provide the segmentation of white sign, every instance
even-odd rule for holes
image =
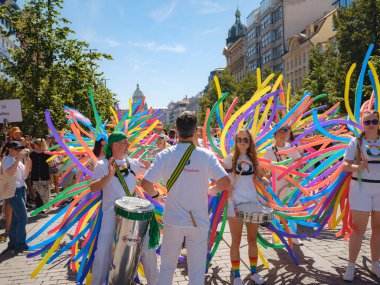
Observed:
[[[5,118],[9,123],[16,122],[22,122],[22,115],[21,108],[20,99],[12,99],[10,100],[0,100],[0,123],[3,123]]]

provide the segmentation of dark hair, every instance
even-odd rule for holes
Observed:
[[[189,138],[193,136],[196,129],[197,123],[197,118],[195,114],[195,113],[188,111],[184,111],[177,117],[176,122],[176,126],[178,133],[179,137],[184,139]]]
[[[93,147],[93,152],[97,158],[100,156],[103,145],[102,147],[102,141],[104,141],[104,138],[102,138],[100,139],[95,141],[94,148]]]
[[[175,137],[176,131],[174,129],[170,129],[168,134],[169,138],[174,139]]]

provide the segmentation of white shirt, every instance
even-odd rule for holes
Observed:
[[[111,179],[103,189],[103,204],[102,208],[104,214],[114,213],[114,202],[118,199],[126,196],[125,192],[118,178],[114,176]],[[93,179],[99,179],[105,177],[108,173],[108,159],[102,159],[104,160],[99,160],[94,169],[94,175]],[[141,174],[145,172],[144,165],[136,159],[128,159],[130,166],[132,170],[136,175]],[[130,194],[134,193],[136,185],[136,177],[130,172],[124,179],[128,187]],[[118,166],[122,168],[127,166],[127,160],[126,158],[122,160],[115,160]]]
[[[24,176],[25,168],[24,164],[20,161],[19,162],[16,172],[16,188],[22,187],[24,186],[26,187],[25,179],[28,178]],[[11,167],[12,167],[16,160],[16,159],[9,155],[7,155],[1,162],[3,174],[6,174],[6,170]]]
[[[285,154],[279,154],[277,153],[277,157],[273,148],[277,148],[277,152],[279,152],[283,150],[287,150],[292,148],[291,147],[289,143],[285,143],[285,147],[278,147],[272,146],[272,145],[266,148],[266,151],[264,157],[265,158],[273,162],[283,161],[288,159],[292,157],[293,161],[289,163],[294,163],[294,161],[300,158],[301,158],[299,151],[286,152]],[[277,172],[276,174],[275,172],[274,177],[276,185],[276,189],[277,191],[284,187],[284,186],[288,184],[288,181],[284,178],[283,178],[278,181],[277,178],[279,176]]]
[[[252,163],[247,155],[240,155],[237,161],[236,170],[231,169],[232,168],[232,164],[233,154],[228,155],[223,161],[226,165],[227,169],[229,169],[233,172],[229,173],[231,181],[234,183],[234,189],[232,193],[234,199],[236,204],[243,203],[259,203],[255,186],[253,182],[253,174],[247,175],[243,175],[245,171],[246,173],[254,171],[254,167]],[[239,176],[240,171],[243,171],[242,175]]]
[[[163,218],[164,225],[165,224],[181,227],[193,227],[192,221],[189,212],[191,211],[198,227],[209,228],[208,201],[208,187],[210,177],[218,180],[228,175],[219,162],[214,153],[203,148],[197,147],[192,153],[189,160],[177,180],[176,180],[167,196]],[[179,143],[176,145],[168,148],[157,154],[153,163],[147,172],[144,178],[148,181],[155,183],[161,179],[166,183],[178,165],[189,145],[188,143]]]
[[[371,161],[376,161],[380,162],[380,139],[376,140],[368,140],[364,137],[362,140],[362,156],[369,162],[368,166],[369,172],[365,168],[361,173],[361,178],[365,179],[376,180],[380,180],[380,164],[371,163]],[[352,138],[348,145],[344,158],[346,160],[351,160],[356,161],[357,157],[358,149],[358,138]],[[353,177],[357,177],[357,172],[353,172]]]

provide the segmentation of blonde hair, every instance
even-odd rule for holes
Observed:
[[[235,172],[237,164],[238,159],[240,155],[240,152],[237,146],[236,140],[239,133],[246,133],[248,136],[250,141],[249,143],[249,147],[246,154],[252,163],[253,165],[253,170],[256,174],[258,176],[261,178],[263,175],[260,167],[259,166],[257,155],[256,148],[253,138],[253,137],[250,131],[246,129],[242,129],[238,130],[235,136],[235,143],[233,151],[232,166],[232,171],[236,176],[236,172]]]
[[[35,145],[36,144],[40,147],[42,151],[46,151],[48,148],[47,144],[45,140],[46,139],[41,138],[37,138],[35,141]]]

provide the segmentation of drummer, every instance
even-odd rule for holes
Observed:
[[[270,161],[279,162],[286,160],[291,158],[293,163],[299,160],[301,156],[300,152],[296,150],[294,151],[289,151],[291,148],[290,144],[286,141],[289,141],[290,133],[291,130],[289,126],[283,126],[274,133],[274,137],[275,141],[271,146],[267,147],[264,157]],[[279,199],[282,201],[286,198],[291,191],[288,181],[284,178],[277,180],[277,173],[272,173],[272,176],[275,181],[275,189],[273,189],[276,193]],[[302,240],[294,238],[292,240],[294,244],[298,245],[302,245]],[[288,151],[286,153],[280,154],[279,151]],[[272,177],[269,173],[268,178]]]
[[[258,162],[256,148],[251,133],[246,129],[242,129],[237,132],[234,141],[235,141],[233,153],[228,156],[223,160],[222,164],[227,170],[234,185],[234,189],[229,198],[228,203],[228,220],[232,239],[230,251],[230,255],[234,280],[232,285],[239,285],[243,284],[241,279],[240,270],[240,246],[243,228],[243,221],[237,218],[234,211],[234,205],[241,203],[259,203],[258,198],[253,180],[254,176],[263,177],[263,174]],[[251,279],[257,284],[264,284],[265,280],[257,273],[257,265],[258,257],[257,238],[259,223],[245,223],[247,231],[248,251],[251,275]]]
[[[122,172],[130,193],[133,194],[136,186],[136,175],[144,173],[148,167],[149,163],[134,159],[130,159],[126,156],[128,152],[129,143],[126,135],[121,132],[114,132],[109,137],[105,149],[106,158],[98,161],[94,170],[94,180],[90,186],[91,191],[95,192],[103,189],[103,198],[102,205],[103,215],[93,265],[91,285],[104,285],[110,268],[112,253],[112,249],[116,219],[114,211],[114,202],[118,199],[126,195],[121,183],[115,175],[115,168],[114,164],[108,162],[114,161]],[[156,285],[158,276],[157,261],[155,249],[148,250],[148,238],[145,238],[142,247],[142,261],[146,278],[149,285]]]
[[[157,154],[153,163],[147,172],[141,184],[145,191],[155,199],[160,199],[160,195],[152,184],[158,182],[162,177],[165,182],[174,181],[173,185],[168,182],[166,187],[170,189],[167,196],[163,218],[164,226],[164,232],[161,250],[161,264],[158,285],[169,285],[173,283],[173,277],[184,238],[186,237],[187,257],[190,285],[199,285],[204,284],[204,277],[207,254],[207,247],[209,225],[208,206],[208,190],[209,178],[215,178],[219,189],[231,191],[232,187],[228,175],[218,161],[214,153],[204,148],[195,147],[193,143],[197,122],[196,114],[185,110],[176,120],[176,125],[179,137],[178,143],[174,146],[168,148]],[[168,179],[176,175],[177,179]],[[179,174],[172,176],[173,172]]]

